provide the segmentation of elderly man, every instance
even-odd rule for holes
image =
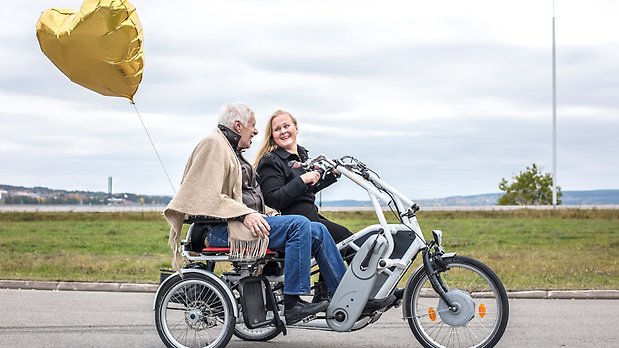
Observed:
[[[329,302],[307,303],[298,296],[310,293],[310,257],[315,257],[329,290],[334,293],[345,272],[346,268],[334,242],[324,225],[310,221],[305,217],[296,215],[276,216],[274,210],[266,206],[253,168],[241,153],[251,146],[252,138],[258,133],[254,111],[247,104],[238,102],[226,105],[220,113],[217,129],[199,143],[188,160],[180,189],[163,213],[171,224],[171,246],[177,247],[182,221],[185,215],[203,215],[225,219],[226,223],[214,225],[208,236],[208,244],[212,246],[230,246],[230,256],[247,259],[263,256],[268,248],[285,252],[284,269],[285,273],[284,290],[284,316],[288,325],[292,324],[310,315],[326,310]]]

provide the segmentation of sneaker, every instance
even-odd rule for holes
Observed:
[[[329,305],[329,301],[324,301],[317,303],[308,303],[304,301],[299,301],[291,308],[285,308],[284,312],[284,316],[286,321],[286,325],[291,325],[298,322],[303,319],[311,315],[321,312],[325,311]]]

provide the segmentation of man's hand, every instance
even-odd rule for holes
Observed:
[[[268,236],[269,236],[270,232],[270,227],[268,223],[261,214],[256,212],[257,213],[251,213],[246,215],[243,220],[243,224],[251,231],[254,236],[263,239]]]

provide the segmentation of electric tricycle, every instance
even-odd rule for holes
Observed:
[[[283,256],[269,249],[263,258],[252,260],[237,260],[229,257],[228,248],[196,247],[214,220],[204,216],[189,216],[184,223],[190,224],[186,237],[181,243],[186,266],[177,272],[163,270],[154,305],[156,329],[166,347],[225,347],[233,335],[245,341],[268,341],[292,329],[314,329],[344,332],[358,330],[378,321],[383,313],[394,308],[402,307],[402,317],[408,324],[417,341],[424,347],[492,347],[500,340],[506,328],[509,315],[508,297],[501,281],[489,267],[475,259],[443,250],[441,230],[432,230],[432,239],[426,240],[417,220],[419,206],[385,182],[361,161],[349,156],[333,160],[321,155],[301,164],[306,170],[317,170],[324,175],[333,171],[351,180],[367,192],[379,222],[364,228],[338,244],[338,249],[350,248],[347,270],[325,313],[308,317],[292,325],[286,325],[283,315]],[[388,206],[400,223],[388,224],[383,208]],[[419,254],[423,263],[413,272],[406,272]],[[397,286],[406,274],[410,275],[404,289]]]

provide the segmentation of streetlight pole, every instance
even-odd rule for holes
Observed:
[[[552,105],[553,113],[553,164],[552,187],[552,201],[553,209],[556,209],[557,201],[557,177],[556,173],[557,161],[557,137],[556,102],[556,54],[555,31],[555,21],[554,4],[554,0],[553,1],[553,7],[552,30],[552,99],[553,107]]]

